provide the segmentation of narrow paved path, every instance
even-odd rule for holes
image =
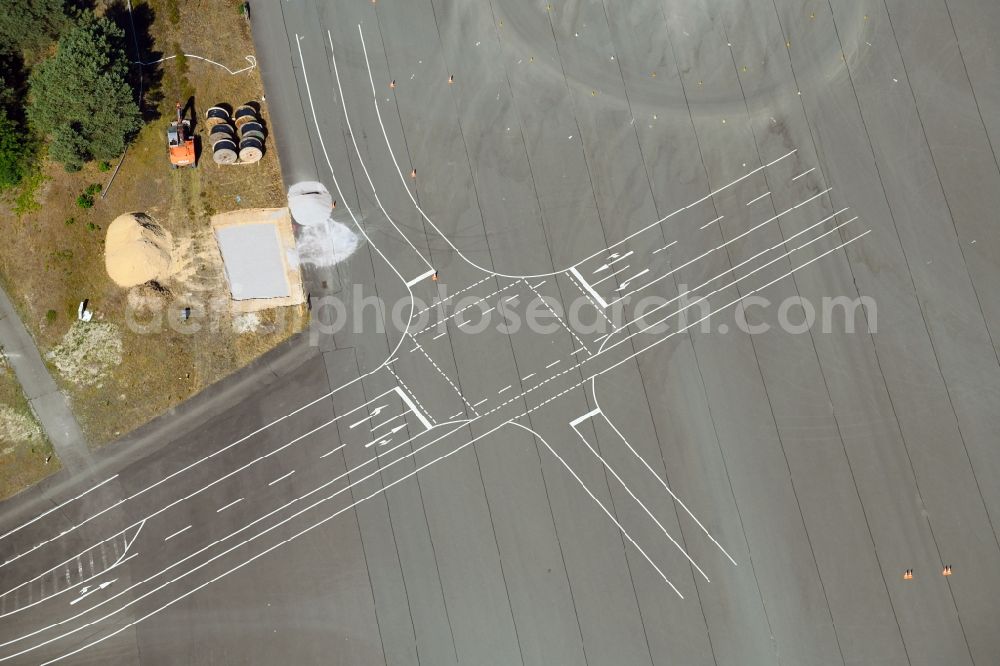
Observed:
[[[64,467],[74,474],[89,467],[91,463],[91,455],[81,429],[70,409],[66,399],[49,373],[33,340],[24,326],[5,291],[0,288],[0,347],[12,366],[27,398]]]

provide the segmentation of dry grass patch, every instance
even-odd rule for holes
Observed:
[[[0,500],[7,498],[59,469],[58,459],[52,457],[52,448],[30,408],[13,371],[4,357],[0,353]]]
[[[174,59],[146,71],[146,106],[155,107],[161,117],[147,123],[126,155],[112,184],[95,163],[72,175],[53,163],[44,164],[34,198],[38,209],[16,203],[14,192],[0,209],[0,276],[64,389],[91,443],[100,445],[142,424],[247,363],[305,326],[308,315],[302,306],[261,313],[254,326],[228,312],[228,292],[208,219],[218,211],[279,206],[286,204],[274,138],[268,133],[265,156],[257,165],[218,167],[212,162],[203,111],[222,102],[236,107],[263,95],[258,71],[232,75],[219,67],[192,58]],[[144,60],[185,52],[209,58],[236,70],[247,65],[243,57],[254,53],[248,26],[235,0],[151,0],[133,3],[139,15],[154,16]],[[176,261],[163,288],[121,289],[108,278],[104,264],[104,232],[120,213],[145,211],[171,235]],[[171,169],[166,155],[165,132],[177,101],[185,105],[192,96],[196,115],[195,132],[202,145],[198,169]],[[77,207],[76,198],[94,182],[106,190],[90,209]],[[77,306],[85,298],[96,315],[90,324],[76,323]],[[189,321],[179,317],[185,307],[192,308]],[[265,125],[269,121],[266,104],[261,112]]]

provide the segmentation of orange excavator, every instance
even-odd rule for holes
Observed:
[[[196,155],[194,138],[190,134],[190,122],[182,117],[181,104],[176,103],[176,121],[171,122],[167,131],[168,154],[172,168],[187,167],[196,167]]]

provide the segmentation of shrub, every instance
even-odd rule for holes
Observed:
[[[56,321],[58,314],[56,310],[50,309],[46,312],[46,321],[51,324]]]
[[[88,15],[78,25],[68,30],[60,39],[56,54],[35,67],[30,77],[30,103],[28,109],[29,120],[42,133],[54,137],[50,156],[74,169],[92,159],[108,160],[122,154],[126,144],[142,126],[141,115],[128,79],[130,63],[124,51],[124,32],[106,18]]]
[[[92,208],[95,202],[94,197],[86,193],[82,193],[77,197],[76,202],[77,206],[83,209],[88,209]]]
[[[111,166],[110,162],[106,161],[101,161],[99,165],[98,164],[98,169],[102,172],[107,172],[111,170]]]

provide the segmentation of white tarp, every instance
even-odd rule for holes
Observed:
[[[303,226],[310,226],[322,224],[331,217],[333,202],[332,196],[320,182],[305,181],[294,184],[288,190],[288,204],[294,221]]]
[[[354,253],[360,243],[359,237],[346,225],[333,219],[333,199],[324,185],[318,182],[306,181],[291,185],[288,194],[288,205],[294,221],[303,227],[298,234],[297,245],[298,261],[324,267],[336,265]]]

